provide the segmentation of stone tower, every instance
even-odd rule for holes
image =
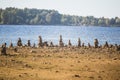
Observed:
[[[78,47],[81,47],[81,41],[79,37],[78,40]]]
[[[70,39],[68,42],[68,47],[72,46]]]
[[[4,43],[3,45],[2,43],[1,51],[1,55],[7,55],[6,52],[6,43]]]
[[[21,38],[19,38],[17,44],[17,46],[22,46],[22,42]]]
[[[62,47],[64,46],[64,44],[62,40],[62,35],[60,35],[59,46]]]
[[[53,42],[50,42],[50,47],[54,47]]]
[[[13,43],[11,42],[9,46],[9,48],[12,48],[13,47]]]
[[[42,37],[40,36],[39,35],[38,46],[38,47],[42,47],[43,45],[42,41]]]
[[[98,39],[94,39],[94,47],[97,48],[98,48],[98,43],[99,45]]]
[[[28,40],[27,45],[28,46],[30,47],[31,45],[30,40]]]

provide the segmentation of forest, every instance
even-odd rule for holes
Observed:
[[[119,17],[111,18],[105,18],[103,17],[97,18],[93,16],[80,16],[72,15],[60,14],[58,11],[54,10],[39,9],[31,8],[33,9],[26,8],[22,9],[11,7],[7,7],[9,8],[3,9],[1,7],[0,12],[0,25],[5,25],[3,24],[8,25],[58,25],[73,26],[103,26],[103,27],[107,26],[112,27],[112,26],[114,27],[115,26],[120,27],[120,19]]]

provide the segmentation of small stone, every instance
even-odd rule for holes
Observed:
[[[19,75],[19,77],[22,77],[22,75]]]
[[[80,63],[80,61],[77,62]]]
[[[76,74],[75,73],[74,77],[80,77],[80,75]]]
[[[6,43],[4,43],[1,48],[1,55],[7,55],[6,52]]]
[[[95,79],[93,78],[95,77],[91,76],[88,78]]]
[[[56,71],[57,74],[59,71]]]
[[[32,50],[31,49],[30,53],[36,53],[36,51]]]
[[[118,60],[118,58],[114,58],[113,60]]]
[[[98,78],[103,78],[100,76],[98,76]]]

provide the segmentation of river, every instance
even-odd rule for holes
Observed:
[[[27,42],[27,40],[31,40],[31,44],[36,43],[37,45],[38,41],[38,36],[42,36],[43,41],[48,41],[49,44],[51,41],[55,44],[58,45],[59,41],[59,36],[62,35],[63,41],[66,45],[68,42],[68,40],[71,40],[71,42],[73,45],[77,45],[78,38],[80,38],[82,43],[84,42],[86,46],[88,42],[93,45],[95,37],[96,38],[99,40],[100,45],[105,43],[105,41],[108,41],[109,44],[120,44],[120,27],[97,27],[89,26],[91,27],[79,26],[48,26],[44,25],[46,26],[38,25],[0,25],[0,44],[1,44],[5,42],[6,42],[8,46],[9,45],[11,41],[15,46],[19,37],[22,39],[22,43],[26,44]]]

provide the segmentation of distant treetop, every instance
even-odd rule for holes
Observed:
[[[119,17],[111,18],[103,18],[105,17],[100,18],[96,18],[93,16],[85,16],[87,17],[82,16],[68,15],[60,14],[58,11],[54,10],[37,9],[33,8],[34,9],[29,9],[27,8],[21,9],[11,7],[4,9],[0,9],[0,24],[16,25],[24,25],[22,24],[31,25],[59,25],[74,26],[119,26],[120,28],[120,19]]]

